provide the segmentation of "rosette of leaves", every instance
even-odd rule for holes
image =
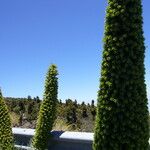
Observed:
[[[57,68],[55,65],[51,65],[47,73],[45,83],[45,90],[42,104],[41,105],[39,114],[37,123],[35,135],[33,139],[33,147],[37,149],[38,150],[43,150],[47,149],[48,141],[48,140],[50,137],[50,131],[52,130],[53,124],[55,120],[56,116],[56,111],[57,97],[58,83],[57,79],[58,81],[57,74],[58,76]]]
[[[0,150],[12,150],[14,149],[13,136],[11,127],[11,123],[10,118],[7,107],[4,101],[1,90],[0,91]]]
[[[145,50],[143,32],[142,26],[143,22],[142,15],[142,7],[141,0],[108,0],[108,4],[107,9],[105,26],[104,45],[103,57],[101,71],[100,88],[98,92],[98,97],[97,112],[94,139],[93,149],[96,150],[147,150],[148,146],[149,133],[148,126],[148,112],[146,88],[144,76],[145,72],[144,63],[144,56]]]

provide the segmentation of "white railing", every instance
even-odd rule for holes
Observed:
[[[92,150],[93,134],[94,133],[80,132],[70,132],[56,131],[52,131],[53,139],[51,140],[49,140],[49,149],[56,150],[61,150],[59,149],[66,150]],[[30,146],[31,140],[34,135],[35,131],[34,129],[17,128],[13,128],[13,135],[14,133],[16,147],[23,150],[31,150]]]
[[[52,131],[51,134],[53,135],[53,139],[49,140],[48,144],[49,150],[92,150],[93,134],[94,133],[80,132],[72,132],[56,131]],[[13,132],[15,139],[16,148],[23,150],[34,150],[29,146],[31,145],[31,141],[35,133],[35,130],[33,129],[17,128],[13,128]],[[150,144],[150,139],[149,142]]]

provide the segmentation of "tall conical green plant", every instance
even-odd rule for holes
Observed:
[[[7,107],[3,99],[3,98],[1,90],[0,91],[0,150],[12,150],[14,149],[13,136],[11,126],[10,116],[9,116]]]
[[[147,150],[148,146],[149,133],[148,130],[148,111],[146,89],[145,81],[144,76],[145,72],[144,63],[144,56],[145,50],[143,33],[142,26],[143,22],[142,15],[142,7],[141,0],[108,0],[108,3],[106,17],[103,57],[100,84],[100,89],[98,93],[97,115],[96,120],[94,139],[93,149],[96,150]]]
[[[35,136],[33,140],[33,147],[34,147],[38,150],[45,150],[47,147],[48,143],[48,139],[50,136],[50,132],[52,129],[54,121],[56,117],[56,109],[57,97],[58,83],[57,74],[58,76],[57,68],[55,65],[51,65],[48,71],[46,78],[45,85],[45,90],[42,105],[41,105],[39,114],[36,129]]]

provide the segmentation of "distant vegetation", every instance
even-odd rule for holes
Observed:
[[[91,100],[91,103],[86,104],[85,102],[80,103],[82,104],[77,103],[77,100],[67,99],[63,103],[62,100],[58,100],[57,103],[56,115],[57,117],[54,123],[53,129],[58,130],[65,130],[63,131],[69,130],[82,131],[93,132],[94,127],[94,123],[96,112],[96,108],[94,104],[94,100]],[[38,116],[40,106],[42,102],[42,100],[40,100],[38,96],[34,97],[29,96],[26,98],[16,98],[8,97],[4,98],[9,110],[12,122],[12,125],[15,127],[34,128],[36,127],[37,116]]]
[[[57,101],[57,110],[56,108],[57,117],[54,123],[53,129],[57,130],[72,131],[70,130],[80,131],[93,132],[94,130],[94,122],[96,114],[96,110],[95,101],[91,99],[91,103],[86,104],[85,102],[80,103],[82,104],[77,103],[77,100],[67,99],[63,103],[61,99]],[[6,97],[4,98],[9,110],[13,127],[33,128],[37,127],[36,126],[37,117],[39,112],[40,104],[41,106],[42,100],[37,97],[39,96],[35,97],[28,96],[27,98],[18,98]]]

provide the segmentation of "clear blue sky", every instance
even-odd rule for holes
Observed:
[[[27,95],[36,96],[38,95],[42,98],[44,87],[44,83],[45,75],[50,64],[53,63],[57,64],[59,72],[59,98],[64,100],[68,98],[77,99],[79,102],[84,101],[89,102],[93,99],[97,99],[97,92],[99,84],[99,81],[101,58],[103,43],[102,43],[104,28],[104,21],[106,4],[106,0],[28,0],[0,0],[0,79],[0,84],[4,96],[19,97],[27,97]],[[146,80],[148,92],[148,97],[150,97],[150,51],[148,50],[150,45],[150,31],[149,10],[150,2],[147,0],[143,0],[144,13],[144,28],[147,48],[145,61],[146,67]]]

